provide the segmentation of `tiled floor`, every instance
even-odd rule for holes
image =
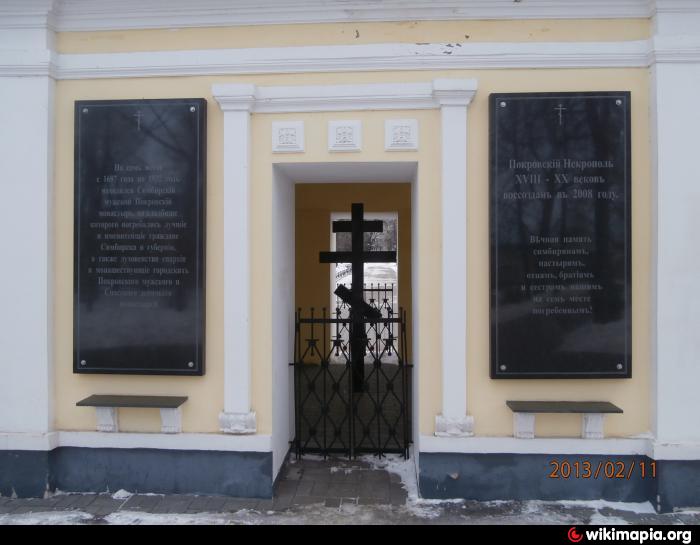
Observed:
[[[280,508],[317,503],[330,507],[339,507],[344,504],[375,505],[405,505],[408,493],[401,484],[399,476],[382,469],[373,468],[369,463],[361,461],[351,461],[344,459],[319,460],[306,458],[297,461],[293,457],[282,470],[275,487],[275,507]]]

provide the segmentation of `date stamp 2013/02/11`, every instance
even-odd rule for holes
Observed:
[[[617,460],[602,460],[592,461],[585,459],[570,460],[564,459],[551,459],[548,464],[550,471],[547,478],[556,479],[626,479],[639,478],[643,479],[656,478],[656,461],[649,462],[632,460],[627,461]]]

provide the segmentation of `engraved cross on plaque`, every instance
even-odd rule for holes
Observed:
[[[334,221],[332,227],[334,233],[343,232],[351,232],[351,251],[320,252],[320,263],[341,263],[350,262],[352,266],[352,282],[350,300],[350,351],[353,374],[353,391],[358,392],[363,391],[364,375],[364,357],[367,340],[364,325],[367,314],[364,302],[364,263],[396,262],[396,251],[363,251],[364,233],[383,231],[383,222],[379,220],[364,220],[363,203],[352,203],[351,221],[345,220]]]
[[[138,113],[132,115],[132,116],[137,118],[137,130],[140,131],[140,124],[142,115],[140,111],[140,110],[136,112]]]
[[[560,127],[562,124],[562,113],[568,109],[564,107],[563,108],[562,104],[559,104],[558,107],[554,108],[557,112],[558,111],[559,123]]]

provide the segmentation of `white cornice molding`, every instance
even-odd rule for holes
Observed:
[[[85,31],[229,26],[310,23],[339,23],[395,21],[506,19],[562,19],[643,18],[651,16],[652,4],[647,0],[527,0],[520,2],[509,0],[370,0],[301,0],[294,2],[286,0],[167,0],[4,0],[0,10],[0,28],[28,28],[40,23],[34,16],[46,6],[57,31]]]
[[[648,18],[657,13],[696,13],[700,11],[698,0],[526,0],[519,2],[511,0],[377,0],[301,0],[293,3],[288,0],[176,0],[3,0],[0,4],[0,29],[50,28],[59,31],[91,31],[263,25],[277,24],[387,22],[392,21],[418,21],[564,19],[595,19]]]
[[[0,77],[8,77],[49,76],[58,79],[58,69],[56,63],[56,58],[54,54],[47,50],[9,51],[4,51],[0,50]]]
[[[433,80],[433,95],[437,101],[441,106],[461,106],[465,107],[469,105],[475,94],[477,89],[477,80],[440,79]]]
[[[697,0],[649,0],[649,7],[650,17],[658,13],[677,13],[681,14],[694,13],[700,13],[700,2]]]
[[[256,87],[251,85],[225,84],[215,84],[212,88],[212,94],[223,110],[238,109],[239,97],[244,93],[246,97],[250,97],[251,87],[254,98],[249,104],[250,111],[258,113],[308,112],[408,109],[429,109],[438,108],[445,104],[452,104],[456,99],[462,106],[468,104],[476,91],[477,81],[472,79],[440,79],[433,82],[415,83],[344,85],[291,86]],[[450,92],[447,102],[443,92]]]
[[[367,45],[195,50],[191,51],[166,51],[134,53],[88,54],[62,54],[57,56],[57,79],[79,79],[133,77],[215,75],[231,75],[408,70],[454,70],[510,68],[575,68],[648,67],[649,41],[631,41],[626,42],[578,43],[513,43],[409,44],[400,43]]]
[[[55,29],[55,18],[56,0],[3,0],[0,4],[0,29]]]
[[[649,59],[649,65],[664,63],[700,63],[700,36],[658,36],[653,39],[653,46],[650,50]]]
[[[425,44],[425,45],[399,43],[370,45],[294,47],[246,49],[224,49],[97,54],[54,54],[46,50],[22,51],[0,50],[0,76],[50,75],[60,80],[142,77],[316,73],[360,72],[396,70],[405,71],[432,71],[486,69],[629,68],[645,68],[655,63],[700,62],[700,36],[667,36],[644,41],[610,42]],[[242,95],[230,98],[229,109],[245,109],[251,98],[242,91]]]
[[[251,84],[229,84],[223,89],[219,90],[217,89],[224,86],[214,85],[214,89],[213,93],[215,98],[223,111],[251,111],[256,99],[256,86]]]

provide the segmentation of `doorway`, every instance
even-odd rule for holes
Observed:
[[[412,392],[409,319],[411,307],[411,185],[404,183],[376,183],[295,184],[295,324],[294,375],[294,447],[297,453],[342,454],[353,457],[361,453],[399,453],[407,456],[412,434]],[[364,252],[396,253],[395,263],[365,263],[364,302],[373,318],[365,317],[361,326],[364,337],[359,374],[354,354],[360,350],[349,341],[352,322],[349,303],[333,294],[339,284],[349,285],[349,263],[320,263],[319,254],[330,249],[341,251],[349,244],[348,233],[333,233],[333,222],[348,220],[352,203],[362,203],[366,212],[365,219],[382,225],[381,232],[364,233]]]

